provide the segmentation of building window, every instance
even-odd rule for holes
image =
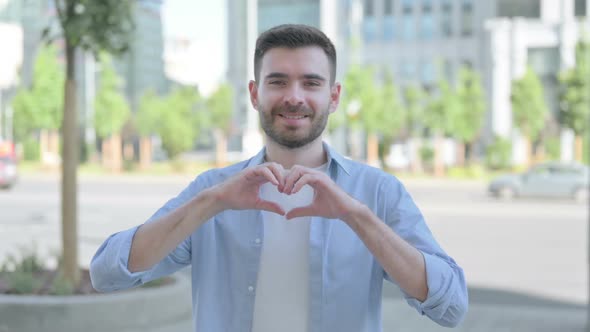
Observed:
[[[420,19],[420,34],[422,39],[426,40],[430,40],[434,38],[435,32],[435,28],[434,17],[432,13],[427,13],[429,14],[423,14]]]
[[[402,19],[402,29],[403,39],[407,41],[411,41],[416,39],[416,26],[415,21],[413,16],[404,16]]]
[[[574,15],[577,17],[584,17],[588,16],[587,11],[587,1],[585,0],[575,0],[575,2]]]
[[[373,42],[376,40],[377,36],[377,22],[374,16],[369,18],[365,18],[363,21],[363,40],[367,42]]]
[[[412,15],[414,2],[413,0],[403,0],[402,3],[402,10],[404,15]]]
[[[385,16],[383,19],[383,37],[385,41],[393,41],[395,38],[395,21],[393,16]]]
[[[413,10],[414,0],[403,0],[402,5],[403,16],[402,19],[402,33],[403,39],[408,41],[416,39],[416,26],[415,17],[413,14]]]
[[[497,5],[497,17],[515,17],[536,18],[540,18],[540,0],[521,0],[517,1],[511,0],[497,0],[496,7]]]
[[[365,18],[366,17],[372,17],[375,15],[374,10],[374,0],[364,0],[364,5],[363,10]]]
[[[452,16],[452,4],[451,0],[443,0],[441,4],[441,31],[443,36],[448,38],[452,36],[452,21],[453,23]]]
[[[471,36],[473,33],[473,5],[472,0],[463,0],[461,7],[461,35],[465,37]]]
[[[431,13],[432,11],[432,0],[422,0],[422,13]]]
[[[393,1],[395,0],[384,0],[384,15],[387,16],[392,16],[394,13],[394,9],[393,11],[394,6]]]

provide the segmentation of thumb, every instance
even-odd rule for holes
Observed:
[[[261,201],[258,206],[258,209],[276,213],[280,215],[285,215],[285,212],[282,208],[282,207],[277,204],[273,202],[267,201]]]
[[[288,212],[285,216],[288,220],[295,218],[308,216],[312,216],[314,215],[312,206],[310,204],[309,206],[299,207],[295,208]]]

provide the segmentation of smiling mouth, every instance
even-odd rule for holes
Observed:
[[[284,118],[289,119],[295,120],[302,119],[303,119],[309,116],[305,115],[296,115],[298,116],[292,115],[286,115],[280,114],[278,115]]]

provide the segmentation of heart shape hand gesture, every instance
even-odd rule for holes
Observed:
[[[361,203],[351,197],[335,184],[328,175],[320,171],[297,165],[287,171],[278,163],[265,163],[254,167],[246,169],[219,185],[217,189],[217,198],[222,206],[222,210],[229,209],[241,210],[246,209],[255,209],[268,211],[283,215],[288,219],[307,216],[318,216],[327,218],[342,219],[351,213],[354,209],[358,208]],[[286,211],[277,203],[260,198],[259,193],[261,185],[269,182],[276,186],[279,192],[288,195],[296,194],[307,184],[315,191],[311,204]]]

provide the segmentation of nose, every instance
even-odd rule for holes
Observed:
[[[287,89],[286,89],[284,97],[284,104],[287,106],[299,106],[303,104],[304,102],[304,96],[303,94],[304,92],[302,88],[299,84],[291,84],[291,86]]]

